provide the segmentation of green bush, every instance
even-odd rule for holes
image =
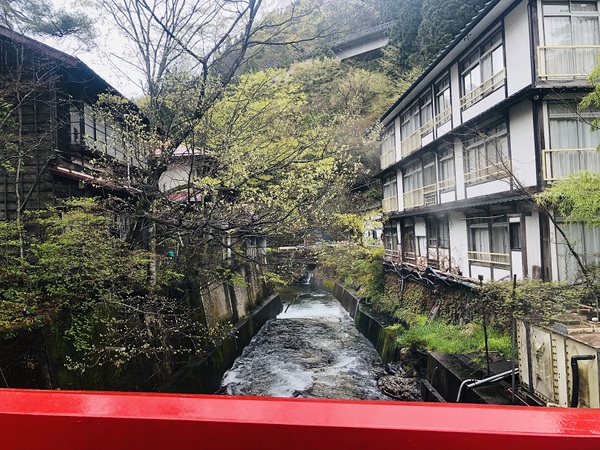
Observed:
[[[409,347],[413,349],[435,351],[452,354],[463,354],[484,351],[485,347],[483,327],[479,324],[472,323],[462,326],[448,324],[441,320],[428,322],[424,315],[413,316],[408,329],[404,329],[400,326],[395,326],[397,333],[396,343],[399,348]],[[488,349],[508,357],[511,352],[511,342],[509,334],[494,327],[488,327]]]
[[[383,258],[384,250],[380,247],[368,247],[355,243],[344,243],[333,247],[323,246],[318,251],[318,267],[317,271],[320,275],[338,280],[345,288],[354,289],[358,294],[366,296],[371,301],[377,301],[383,295]]]

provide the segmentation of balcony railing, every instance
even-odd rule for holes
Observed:
[[[398,250],[385,249],[384,252],[384,257],[387,258],[395,258],[393,259],[399,258],[400,255]]]
[[[538,77],[546,79],[553,78],[566,78],[570,79],[579,78],[587,78],[598,63],[598,56],[600,52],[600,45],[579,45],[575,46],[538,46]]]
[[[460,99],[460,103],[461,109],[465,109],[476,103],[496,89],[504,84],[505,76],[505,69],[503,69],[486,80],[481,84],[473,89]]]
[[[412,208],[424,206],[429,206],[437,203],[436,195],[436,184],[432,184],[427,186],[410,191],[403,194],[404,208]]]
[[[582,149],[546,149],[542,151],[542,172],[544,181],[552,181],[567,177],[570,174],[575,173],[581,170],[596,171],[600,171],[600,153],[594,148],[586,148]]]
[[[450,120],[452,113],[452,109],[453,108],[449,107],[448,108],[438,114],[434,119],[435,126],[439,126],[445,123]]]
[[[510,254],[506,253],[496,253],[488,252],[472,251],[468,251],[468,258],[470,262],[479,263],[501,265],[506,266],[510,266]]]
[[[424,137],[433,132],[434,124],[434,120],[432,119],[425,123],[419,130],[421,137]]]
[[[472,184],[490,180],[495,180],[507,177],[509,173],[510,167],[506,167],[504,163],[499,162],[465,173],[465,182],[468,184]]]
[[[419,129],[410,135],[401,142],[401,157],[403,158],[422,147],[422,143],[421,130]]]
[[[451,179],[443,180],[438,182],[438,189],[441,191],[445,191],[453,189],[455,186],[455,178],[449,178]]]
[[[397,211],[398,209],[398,199],[395,195],[394,197],[384,198],[382,202],[382,208],[384,212],[390,212]]]
[[[381,164],[381,168],[382,170],[392,165],[396,162],[396,154],[395,147],[387,152],[381,155],[380,160]]]

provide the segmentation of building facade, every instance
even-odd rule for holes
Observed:
[[[113,88],[78,59],[4,27],[0,27],[0,116],[3,128],[2,142],[0,146],[0,219],[13,219],[27,210],[41,209],[54,204],[56,199],[77,196],[103,196],[109,194],[129,196],[135,191],[127,184],[127,175],[144,166],[143,156],[135,153],[139,150],[127,145],[123,132],[124,128],[116,120],[111,120],[97,113],[93,106],[101,93],[117,93]],[[117,220],[119,227],[124,228],[126,224]]]
[[[595,112],[577,110],[578,103],[591,89],[589,75],[598,62],[600,47],[600,1],[512,0],[492,0],[380,119],[384,129],[381,140],[381,178],[383,185],[383,209],[387,219],[383,240],[387,258],[419,267],[428,267],[486,280],[497,280],[514,275],[552,280],[574,280],[577,275],[577,265],[553,223],[557,222],[586,263],[597,261],[600,248],[600,229],[589,229],[577,224],[560,224],[560,218],[541,213],[532,201],[532,195],[558,180],[580,170],[600,171],[600,157],[596,151],[600,138],[600,133],[590,129],[589,120]]]

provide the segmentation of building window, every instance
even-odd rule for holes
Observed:
[[[508,137],[506,125],[503,123],[498,125],[482,130],[481,134],[465,142],[465,180],[467,184],[474,184],[504,178],[509,175],[510,167],[508,144]]]
[[[560,227],[567,236],[571,245],[572,245],[584,264],[600,263],[600,227],[586,227],[580,223],[560,223]],[[580,275],[580,269],[575,258],[569,250],[564,239],[561,234],[557,232],[557,248],[559,281],[572,281],[577,279]]]
[[[396,162],[395,139],[395,128],[393,124],[384,132],[382,137],[380,146],[381,150],[381,170],[392,165]]]
[[[414,223],[411,219],[406,219],[403,224],[402,231],[402,242],[403,258],[410,260],[416,260],[415,236]]]
[[[475,218],[469,220],[470,242],[470,249],[468,253],[470,262],[479,265],[487,265],[510,266],[510,248],[508,220],[506,216],[496,216],[491,218]]]
[[[598,1],[543,1],[544,46],[540,47],[542,60],[540,62],[540,77],[585,77],[589,75],[598,62],[598,53],[600,49],[600,32],[598,8]]]
[[[428,247],[433,248],[449,248],[450,244],[449,233],[449,225],[447,217],[441,217],[439,218],[427,218],[427,225]]]
[[[450,84],[450,79],[448,75],[435,84],[435,98],[436,116],[435,121],[437,127],[449,121],[451,117],[451,107]]]
[[[418,102],[411,106],[405,113],[401,115],[401,156],[405,157],[414,151],[420,149],[422,145],[421,133],[420,132],[420,106]]]
[[[423,206],[424,202],[423,193],[423,168],[421,162],[419,161],[409,166],[404,170],[403,183],[403,190],[404,208],[411,208],[419,206]]]
[[[461,75],[463,94],[461,101],[461,108],[465,109],[469,107],[494,91],[503,85],[505,76],[502,31],[498,30],[489,38],[469,55],[461,64]]]
[[[383,181],[383,211],[387,212],[398,211],[398,201],[397,180],[396,175],[392,175],[387,177]]]
[[[387,227],[384,229],[383,240],[385,256],[390,257],[396,258],[399,256],[398,247],[398,236],[396,224],[392,222],[391,227]]]
[[[431,92],[429,92],[422,96],[420,100],[420,114],[421,132],[421,136],[425,136],[433,131],[433,108]]]
[[[454,153],[452,148],[445,148],[440,152],[439,161],[439,190],[442,192],[454,189],[455,185],[455,176],[454,157]]]
[[[593,131],[590,123],[593,118],[598,116],[599,111],[578,111],[575,102],[548,102],[548,108],[550,139],[550,149],[543,150],[543,178],[547,181],[551,181],[566,177],[581,170],[600,171],[600,156],[596,150],[600,142],[600,131]]]
[[[510,237],[510,249],[513,251],[517,251],[521,250],[521,224],[517,222],[515,223],[510,223],[509,227]]]

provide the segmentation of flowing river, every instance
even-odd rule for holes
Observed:
[[[280,293],[285,310],[277,318],[269,321],[253,339],[223,378],[219,392],[231,395],[379,400],[390,399],[377,388],[377,379],[385,373],[381,360],[373,346],[354,326],[354,322],[337,301],[329,294],[306,285],[288,287]]]

